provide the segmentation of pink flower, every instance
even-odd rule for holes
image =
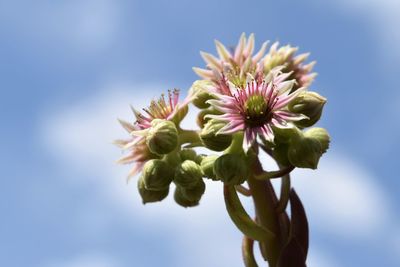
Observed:
[[[178,111],[180,107],[182,107],[187,104],[188,101],[184,101],[184,105],[179,105],[178,101],[179,99],[179,89],[175,89],[171,92],[169,89],[168,94],[168,98],[166,101],[164,94],[160,97],[158,101],[152,100],[149,107],[143,109],[145,115],[132,108],[132,110],[136,118],[136,122],[132,126],[130,133],[133,137],[129,142],[125,144],[124,149],[129,149],[135,146],[140,141],[144,140],[147,131],[151,126],[151,122],[155,119],[160,119],[171,120]],[[120,120],[121,125],[126,129],[128,123]]]
[[[287,128],[292,126],[290,122],[308,118],[301,114],[290,113],[287,109],[287,105],[301,92],[306,88],[301,88],[290,94],[290,92],[296,80],[285,81],[292,73],[281,74],[280,68],[275,68],[266,76],[265,80],[254,80],[248,83],[245,88],[230,89],[235,91],[231,96],[219,94],[217,99],[207,101],[211,105],[223,113],[222,115],[208,115],[208,117],[228,122],[218,133],[223,134],[232,134],[240,131],[244,131],[244,139],[243,146],[246,152],[255,141],[258,136],[270,142],[274,142],[274,135],[272,127]]]
[[[128,154],[120,158],[116,163],[124,164],[135,163],[129,174],[128,179],[141,171],[144,164],[151,159],[158,158],[159,156],[152,153],[151,152],[146,144],[145,137],[147,132],[151,126],[151,122],[155,119],[159,119],[172,120],[177,113],[184,107],[186,106],[189,101],[188,99],[181,104],[178,103],[179,97],[179,90],[175,89],[172,91],[168,91],[168,98],[167,100],[163,94],[157,101],[153,100],[148,108],[144,109],[143,108],[144,114],[143,114],[132,108],[132,110],[136,118],[136,122],[133,124],[122,120],[118,120],[123,127],[131,136],[128,140],[117,140],[113,143],[125,150],[129,150]]]

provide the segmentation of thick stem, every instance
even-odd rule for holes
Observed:
[[[263,256],[268,262],[270,267],[276,267],[281,248],[280,235],[281,234],[280,229],[278,216],[275,211],[277,202],[277,199],[271,183],[269,180],[265,181],[258,180],[253,177],[249,177],[248,182],[250,190],[251,190],[256,212],[257,222],[262,226],[268,229],[275,234],[275,238],[260,242],[260,248]],[[255,157],[253,164],[255,176],[262,171],[262,167],[257,157]]]
[[[242,252],[243,260],[245,264],[246,267],[258,267],[257,263],[254,256],[253,250],[254,240],[251,239],[245,235],[243,238],[242,247]]]

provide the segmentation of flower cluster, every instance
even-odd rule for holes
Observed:
[[[325,129],[319,128],[304,131],[303,129],[314,125],[320,118],[326,99],[314,92],[308,90],[316,74],[311,72],[315,62],[304,64],[309,54],[295,55],[298,49],[288,45],[280,47],[278,43],[274,43],[267,52],[268,42],[263,43],[258,52],[254,54],[255,42],[253,33],[247,38],[243,33],[236,47],[231,52],[220,42],[216,40],[217,57],[205,52],[200,52],[206,63],[206,68],[192,68],[202,79],[194,82],[186,99],[179,104],[179,90],[169,91],[166,98],[163,94],[160,99],[151,101],[149,107],[144,109],[142,113],[132,109],[136,119],[133,124],[120,120],[121,125],[127,130],[131,137],[127,140],[117,140],[115,143],[128,153],[117,162],[134,164],[129,177],[142,173],[138,183],[138,187],[144,203],[159,201],[168,195],[169,186],[172,182],[176,184],[175,197],[178,204],[187,207],[197,205],[205,189],[203,177],[224,182],[226,184],[241,184],[251,175],[249,157],[250,153],[258,153],[258,146],[267,150],[280,165],[316,169],[320,157],[328,149],[329,137]],[[200,109],[197,120],[200,130],[184,130],[180,128],[180,122],[186,115],[189,102]],[[189,147],[203,146],[220,154],[199,155]]]

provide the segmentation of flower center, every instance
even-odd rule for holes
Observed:
[[[270,121],[271,117],[271,113],[267,102],[263,95],[251,95],[247,100],[244,105],[245,119],[246,124],[251,127],[255,127],[264,125],[266,122]]]

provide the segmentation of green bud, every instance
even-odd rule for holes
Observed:
[[[157,202],[162,200],[166,198],[169,192],[169,187],[166,188],[166,189],[159,191],[155,191],[146,189],[143,179],[139,179],[138,182],[137,187],[140,195],[142,199],[143,204],[149,203],[152,202]]]
[[[214,108],[210,107],[211,108],[201,110],[198,114],[197,117],[196,121],[197,125],[201,128],[204,128],[205,124],[211,119],[209,118],[207,118],[206,115],[218,115],[222,113]]]
[[[206,186],[203,180],[201,180],[192,188],[186,188],[182,187],[181,190],[182,194],[187,200],[195,202],[200,200],[205,191],[206,187]]]
[[[174,193],[174,199],[176,202],[178,204],[183,207],[187,208],[188,207],[193,207],[198,205],[199,204],[199,200],[195,200],[195,201],[187,199],[184,193],[183,192],[183,188],[179,186],[177,186]]]
[[[326,102],[326,98],[323,97],[315,92],[307,91],[302,93],[298,96],[288,105],[288,108],[291,112],[303,114],[309,118],[305,119],[295,122],[297,126],[302,128],[309,127],[313,125],[320,119],[322,112],[324,106]]]
[[[162,155],[163,154],[168,154],[176,148],[178,144],[178,132],[174,123],[173,122],[159,119],[152,120],[152,126],[149,131],[146,137],[146,142],[151,152]]]
[[[182,161],[189,160],[196,161],[197,154],[196,153],[193,149],[182,149],[184,150],[180,151],[180,156]]]
[[[200,133],[200,137],[205,147],[206,147],[211,150],[217,151],[221,151],[225,149],[230,145],[232,141],[232,137],[231,135],[221,134],[217,134],[217,133],[226,123],[214,119],[210,119],[212,120],[208,121]]]
[[[287,166],[291,165],[289,160],[288,157],[288,152],[289,144],[285,143],[277,143],[273,150],[273,154],[274,158],[280,165]]]
[[[288,158],[292,165],[302,168],[307,168],[316,169],[318,165],[319,160],[323,153],[325,153],[328,148],[329,144],[329,135],[324,129],[320,128],[312,129],[304,133],[302,137],[297,139],[293,139],[289,146],[288,153]]]
[[[198,154],[194,160],[199,166],[203,160],[203,159],[207,156],[203,154],[199,154],[199,156]]]
[[[300,138],[298,137],[302,136],[302,132],[295,126],[288,128],[283,128],[273,127],[274,136],[275,138],[275,143],[289,143],[292,138]]]
[[[317,139],[320,143],[321,145],[321,149],[322,153],[324,153],[328,150],[330,141],[330,137],[328,133],[324,128],[315,127],[308,130],[304,133],[304,136]]]
[[[172,182],[173,176],[173,172],[169,165],[163,161],[158,159],[154,159],[146,162],[143,168],[142,173],[142,178],[144,182],[145,188],[149,190],[164,190],[169,187],[170,183]]]
[[[178,185],[185,188],[191,188],[196,186],[202,178],[202,172],[200,166],[193,161],[189,160],[185,160],[177,167],[175,173],[174,182]]]
[[[211,179],[214,180],[218,180],[214,172],[214,163],[219,156],[217,155],[209,155],[204,158],[201,163],[201,168],[203,172],[203,173],[206,177]]]
[[[193,97],[192,103],[197,107],[201,109],[209,108],[210,104],[206,103],[207,100],[215,98],[210,94],[210,88],[214,86],[213,85],[211,81],[205,80],[198,80],[196,81],[195,81],[190,89],[190,93],[191,95],[192,93]]]
[[[233,154],[226,154],[219,157],[214,163],[214,172],[217,178],[223,182],[228,185],[235,185],[240,184],[247,180],[249,173],[248,165],[243,155]]]

